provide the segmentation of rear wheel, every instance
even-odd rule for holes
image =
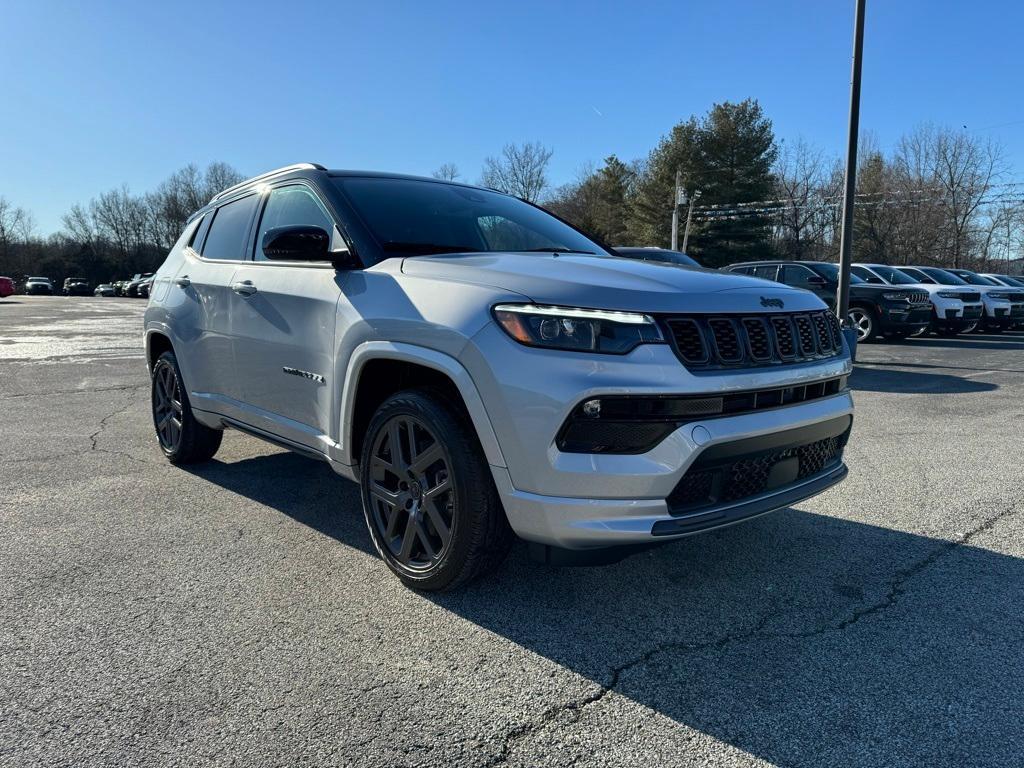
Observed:
[[[857,339],[859,343],[866,343],[872,341],[877,333],[876,329],[877,325],[875,321],[874,313],[870,309],[863,307],[850,307],[847,318],[849,323],[857,332]]]
[[[213,457],[219,448],[222,438],[222,431],[207,427],[195,420],[174,354],[169,351],[162,353],[153,367],[151,396],[153,419],[160,448],[171,463],[178,464],[196,463],[208,460]]]
[[[409,587],[431,591],[455,588],[498,566],[514,540],[476,435],[461,413],[450,407],[440,395],[427,391],[407,391],[396,394],[384,402],[371,421],[364,439],[360,467],[364,513],[374,545],[390,569]]]

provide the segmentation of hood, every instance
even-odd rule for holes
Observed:
[[[813,293],[774,282],[732,273],[617,257],[592,255],[491,252],[406,258],[402,266],[403,273],[414,276],[486,285],[522,294],[536,303],[589,308],[657,313],[712,312],[759,312],[778,311],[780,300],[786,310],[818,310],[826,307]]]

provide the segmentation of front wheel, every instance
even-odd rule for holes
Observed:
[[[194,417],[174,354],[169,351],[162,353],[153,367],[151,394],[153,420],[160,448],[169,461],[174,464],[195,463],[210,460],[220,447],[223,431],[209,428],[198,422]]]
[[[365,435],[361,452],[360,475],[364,512],[371,537],[384,562],[408,586],[431,592],[455,588],[496,567],[505,557],[514,539],[480,446],[466,418],[447,404],[446,399],[430,391],[412,390],[398,393],[385,401],[373,417]]]
[[[874,314],[870,309],[859,307],[850,307],[847,317],[848,323],[857,331],[857,339],[859,343],[867,343],[874,339],[876,332],[876,326]]]

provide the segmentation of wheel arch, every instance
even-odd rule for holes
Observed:
[[[148,370],[152,373],[153,367],[156,361],[164,352],[169,351],[173,352],[174,348],[170,338],[167,334],[159,330],[148,330],[146,334],[145,341],[146,362]]]
[[[506,466],[495,432],[478,391],[468,372],[459,361],[447,354],[413,344],[386,342],[364,342],[351,355],[340,397],[339,409],[340,419],[339,435],[345,463],[358,466],[363,436],[373,413],[386,398],[395,392],[417,386],[428,386],[445,391],[458,398],[457,403],[463,410],[475,432],[489,464],[501,467]]]

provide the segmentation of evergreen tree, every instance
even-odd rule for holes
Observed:
[[[691,196],[697,190],[701,191],[700,205],[733,205],[767,199],[771,196],[774,186],[771,168],[777,154],[772,124],[755,100],[749,99],[737,104],[728,102],[717,104],[702,118],[693,117],[675,126],[651,153],[646,171],[631,199],[631,235],[638,244],[668,246],[670,241],[671,219],[676,170],[681,169],[684,185]],[[743,260],[767,257],[772,254],[769,223],[765,217],[746,215],[737,219],[725,217],[694,221],[688,249],[711,267]]]

